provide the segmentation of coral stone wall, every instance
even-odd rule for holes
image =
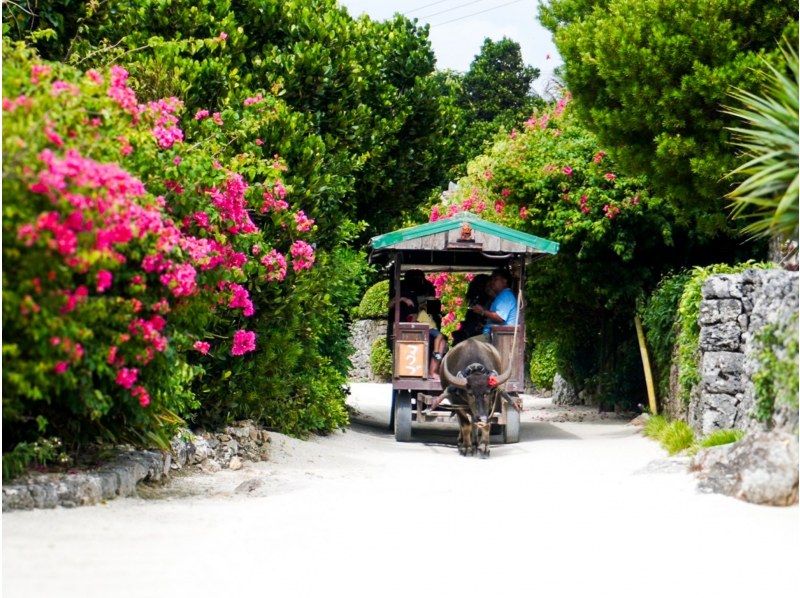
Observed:
[[[378,338],[385,338],[387,322],[385,319],[364,319],[354,321],[351,326],[350,333],[350,341],[355,348],[355,352],[351,357],[352,365],[348,377],[351,381],[360,382],[372,382],[381,381],[373,375],[370,365],[370,355],[373,342]]]
[[[752,269],[736,275],[718,275],[710,277],[703,286],[699,321],[700,327],[701,381],[693,391],[688,411],[689,422],[696,431],[705,435],[717,429],[734,428],[752,430],[762,426],[751,415],[755,400],[755,390],[751,379],[758,368],[757,355],[760,348],[754,338],[766,324],[776,324],[780,328],[793,325],[798,309],[798,273],[781,270],[758,270]],[[778,427],[795,428],[797,420],[797,411],[781,407],[774,419]]]

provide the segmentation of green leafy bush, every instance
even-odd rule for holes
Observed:
[[[652,363],[658,393],[662,398],[667,396],[669,392],[669,376],[673,352],[675,347],[678,330],[676,323],[678,312],[678,305],[686,285],[690,279],[690,275],[686,273],[680,273],[664,278],[650,296],[640,312]]]
[[[31,464],[36,464],[42,466],[52,463],[65,464],[69,463],[70,458],[63,450],[61,439],[56,438],[41,438],[30,443],[26,442],[21,442],[16,445],[13,450],[3,454],[2,459],[3,481],[9,480],[25,472]]]
[[[319,231],[315,220],[298,208],[290,186],[283,183],[287,165],[264,140],[263,133],[291,120],[284,103],[264,91],[217,113],[186,114],[178,98],[140,103],[124,69],[81,72],[65,65],[40,62],[29,50],[5,42],[4,47],[3,207],[4,451],[43,433],[57,433],[68,446],[98,439],[164,447],[181,417],[212,424],[249,416],[288,433],[324,432],[346,423],[343,387],[349,352],[346,318],[363,284],[364,255],[347,247],[363,229],[344,218],[316,249],[311,245]]]
[[[798,409],[798,388],[800,387],[798,353],[798,341],[797,318],[795,317],[785,328],[779,329],[777,325],[768,325],[763,327],[756,336],[756,341],[760,347],[757,357],[759,367],[753,377],[756,397],[753,414],[758,421],[770,422],[776,404],[783,404]]]
[[[380,338],[374,341],[371,348],[370,359],[370,364],[373,374],[378,378],[386,380],[391,379],[393,371],[393,366],[392,353],[388,348],[384,339]]]
[[[762,76],[758,69],[764,58],[777,65],[781,58],[778,42],[784,34],[797,46],[797,7],[791,2],[742,2],[738,0],[603,0],[550,0],[542,3],[541,22],[553,32],[555,44],[564,60],[563,77],[574,96],[582,119],[612,152],[625,172],[645,174],[666,198],[678,208],[683,218],[694,221],[691,237],[710,237],[730,228],[721,198],[730,188],[725,176],[735,165],[735,154],[730,151],[728,126],[735,125],[735,119],[720,110],[730,88],[756,89]]]
[[[388,311],[388,297],[390,281],[384,280],[376,283],[367,289],[354,313],[356,318],[365,319],[386,319]]]
[[[542,341],[535,344],[530,363],[530,373],[531,381],[536,388],[548,390],[552,390],[554,378],[557,372],[557,345],[551,341]]]
[[[431,210],[431,221],[465,210],[491,221],[560,243],[559,254],[537,262],[529,269],[525,292],[528,335],[538,341],[555,343],[559,372],[577,388],[587,388],[606,404],[636,405],[645,391],[633,326],[634,303],[643,290],[656,285],[659,274],[687,258],[682,247],[673,247],[673,236],[680,228],[670,207],[650,189],[645,179],[624,176],[596,140],[571,114],[568,97],[528,118],[523,129],[498,136],[487,153],[471,161],[455,192]],[[464,294],[443,295],[443,328],[451,312],[457,322],[464,307],[456,303]]]
[[[280,96],[289,111],[261,133],[265,151],[277,152],[292,166],[285,179],[298,205],[317,218],[321,246],[336,235],[336,229],[344,219],[368,221],[368,234],[384,232],[427,195],[431,187],[442,183],[445,173],[458,159],[459,147],[451,132],[455,107],[432,76],[435,64],[426,27],[399,15],[378,23],[366,17],[355,19],[334,0],[289,0],[165,2],[161,0],[117,0],[108,3],[80,4],[56,1],[47,7],[47,19],[30,18],[27,10],[13,7],[3,11],[9,34],[19,39],[52,23],[64,24],[56,27],[57,39],[37,42],[47,58],[96,67],[111,61],[125,66],[139,85],[137,92],[148,98],[176,95],[184,100],[191,114],[200,108],[218,112],[261,89]]]

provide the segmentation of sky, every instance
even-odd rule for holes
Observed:
[[[551,33],[540,25],[537,19],[537,0],[339,0],[340,5],[344,6],[354,18],[366,13],[374,20],[382,21],[399,12],[410,18],[417,18],[421,24],[430,23],[430,39],[437,61],[437,68],[466,72],[486,37],[498,42],[504,36],[520,43],[524,63],[540,69],[541,75],[534,83],[535,90],[541,94],[545,91],[554,70],[562,61],[553,43]]]

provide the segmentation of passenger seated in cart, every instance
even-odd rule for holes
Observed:
[[[423,272],[417,269],[413,269],[405,272],[400,284],[400,322],[414,321],[412,317],[418,310],[419,306],[419,298],[423,296],[435,296],[435,290],[432,283],[426,279]],[[389,321],[394,321],[394,308],[396,300],[394,297],[394,288],[390,283]]]
[[[430,357],[429,372],[431,377],[438,377],[440,365],[444,355],[447,350],[447,338],[439,331],[439,325],[428,312],[428,296],[419,296],[419,309],[416,319],[417,322],[429,325],[429,335]]]
[[[481,332],[487,341],[490,339],[491,327],[499,325],[515,325],[517,321],[517,302],[511,287],[513,278],[508,270],[498,269],[492,272],[490,286],[495,295],[488,310],[478,304],[470,308],[473,312],[486,318],[486,324]]]
[[[460,326],[453,334],[453,346],[469,338],[481,334],[486,323],[486,319],[471,308],[475,306],[480,306],[488,309],[493,298],[488,287],[490,283],[490,276],[485,274],[478,274],[469,283],[466,295],[466,299],[468,307],[465,317]]]

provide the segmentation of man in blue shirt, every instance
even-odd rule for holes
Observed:
[[[492,272],[490,287],[495,296],[488,310],[479,305],[473,306],[471,310],[485,317],[487,322],[483,329],[483,334],[488,336],[492,326],[501,325],[515,325],[517,321],[517,303],[513,292],[510,288],[512,280],[511,274],[506,270],[499,269]]]

